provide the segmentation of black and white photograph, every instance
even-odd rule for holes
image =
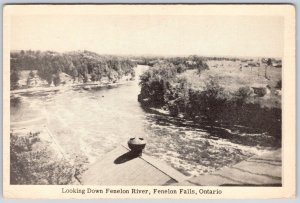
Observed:
[[[31,5],[15,6],[5,7],[4,15],[7,31],[4,35],[4,57],[6,61],[3,75],[7,90],[6,126],[4,136],[8,141],[3,143],[7,148],[7,180],[9,186],[60,186],[58,194],[91,193],[146,195],[192,195],[187,198],[201,198],[201,193],[217,195],[222,193],[222,188],[267,188],[280,190],[288,180],[283,178],[284,155],[293,158],[295,154],[288,155],[284,150],[288,150],[284,139],[294,140],[293,120],[285,126],[284,114],[285,108],[296,108],[288,100],[296,96],[288,92],[289,98],[282,100],[294,78],[289,81],[282,75],[291,76],[295,68],[290,60],[294,50],[285,47],[294,41],[287,37],[287,19],[285,13],[294,13],[293,6],[257,6],[259,13],[252,12],[256,7],[231,6],[228,10],[226,5],[206,7],[187,5],[154,5],[150,6],[136,5],[72,5]],[[157,186],[158,188],[143,190],[143,186]],[[269,15],[260,14],[267,10],[271,11]],[[215,186],[209,191],[206,186]],[[291,133],[283,132],[289,129]],[[294,146],[290,145],[291,152]]]

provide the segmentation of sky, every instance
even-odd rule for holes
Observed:
[[[205,56],[217,56],[282,57],[283,53],[283,40],[284,22],[282,17],[276,16],[187,16],[139,15],[133,16],[127,15],[27,15],[20,16],[16,15],[11,17],[11,50],[49,50],[61,52],[79,50],[87,50],[96,52],[101,54],[144,55],[189,55],[193,54]]]

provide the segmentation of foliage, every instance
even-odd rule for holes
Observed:
[[[21,97],[15,96],[14,95],[10,97],[10,103],[11,107],[18,107],[21,103]]]
[[[254,92],[258,97],[262,97],[266,95],[267,91],[265,87],[261,87],[257,88],[254,88]]]
[[[158,63],[144,73],[141,77],[141,93],[139,96],[141,103],[147,106],[162,107],[169,110],[170,115],[175,117],[181,115],[196,122],[204,122],[211,126],[219,125],[217,123],[230,123],[234,125],[244,125],[264,132],[266,131],[271,133],[278,141],[280,144],[281,121],[281,109],[275,108],[269,109],[258,104],[253,103],[253,91],[249,86],[240,87],[236,92],[228,92],[222,87],[216,77],[211,77],[206,81],[204,87],[196,89],[189,84],[188,85],[187,79],[183,77],[174,70],[174,65]]]
[[[188,69],[197,69],[197,73],[200,74],[204,70],[208,69],[208,65],[203,61],[201,57],[195,56],[188,57],[162,58],[157,58],[155,64],[141,75],[140,80],[141,89],[141,93],[139,96],[139,101],[147,101],[143,104],[149,103],[150,105],[159,106],[167,105],[173,116],[179,115],[177,114],[184,109],[187,103],[187,88],[183,88],[186,84],[186,80],[179,82],[182,86],[174,88],[170,86],[173,83],[178,83],[177,78],[178,74],[182,73]],[[183,94],[185,96],[180,96]],[[171,101],[175,99],[175,101]]]
[[[165,60],[167,61],[174,64],[177,68],[177,72],[180,73],[181,73],[188,69],[196,69],[198,74],[199,74],[203,71],[209,69],[209,68],[205,61],[203,57],[201,57],[194,55],[192,55],[188,57],[183,57],[169,58]]]
[[[29,51],[13,52],[11,54],[11,69],[13,74],[17,73],[13,71],[30,70],[36,70],[39,77],[45,80],[50,84],[54,81],[54,84],[59,85],[60,81],[58,74],[62,72],[72,76],[74,81],[78,78],[82,78],[83,82],[87,82],[90,76],[92,81],[100,81],[104,77],[109,77],[110,81],[115,81],[126,75],[134,75],[134,67],[137,65],[126,57],[106,56],[99,55],[93,52],[83,51],[60,53],[49,51],[44,52],[27,50]],[[13,82],[20,80],[14,75]],[[15,89],[16,87],[12,84]]]
[[[268,59],[263,58],[262,61],[262,63],[266,64],[268,66],[272,66],[273,62],[272,64],[272,59],[270,58],[266,58]]]
[[[10,135],[10,183],[13,184],[24,184],[28,185],[35,184],[51,184],[58,185],[73,184],[75,176],[79,177],[81,173],[85,171],[85,164],[87,163],[86,159],[82,158],[82,154],[80,159],[75,159],[74,164],[64,158],[58,158],[50,147],[41,141],[39,136],[40,132],[34,133],[30,133],[24,136],[19,136],[12,133]]]
[[[35,76],[34,72],[31,70],[28,76],[27,81],[27,85],[29,86],[31,81]]]
[[[170,89],[170,82],[175,79],[176,73],[176,68],[173,64],[169,63],[157,63],[151,68],[150,68],[141,75],[140,78],[141,92],[142,98],[149,98],[151,103],[156,106],[161,106],[165,104],[165,100],[164,96],[166,92]]]
[[[56,86],[60,85],[61,81],[59,73],[56,73],[53,77],[53,82],[55,86]]]
[[[186,71],[187,70],[187,66],[184,64],[180,64],[176,66],[177,70],[177,73],[182,73]]]
[[[214,57],[202,56],[190,55],[192,56],[184,57],[172,57],[152,56],[135,56],[131,57],[134,61],[141,65],[145,65],[152,66],[157,63],[163,61],[167,62],[172,63],[176,66],[180,64],[184,64],[188,69],[193,69],[196,67],[189,62],[191,62],[196,60],[199,61],[201,60],[202,61],[212,60],[217,61],[236,61],[240,60],[239,58],[231,57]]]
[[[88,169],[87,166],[89,163],[88,158],[85,156],[81,154],[76,154],[78,155],[75,155],[74,165],[73,166],[75,169],[74,174],[74,176],[81,184],[82,180],[82,174]]]
[[[29,74],[29,78],[34,78],[35,76],[34,72],[31,70]]]
[[[218,82],[215,78],[211,78],[210,80],[205,83],[205,87],[202,91],[196,90],[190,90],[190,95],[189,108],[187,112],[189,113],[188,116],[193,118],[198,117],[204,117],[211,123],[215,121],[219,113],[221,113],[226,106],[227,102],[230,98],[229,93],[225,92],[224,88],[220,86]]]
[[[252,93],[252,91],[250,87],[246,86],[244,87],[240,87],[234,94],[237,98],[237,103],[240,107],[241,106],[246,103],[247,98],[249,98]]]
[[[275,88],[280,89],[282,89],[282,80],[279,80],[276,84]]]
[[[185,77],[178,77],[174,84],[171,87],[171,88],[166,91],[164,99],[167,107],[169,109],[170,113],[172,116],[176,116],[181,112],[185,112],[189,101],[189,91],[190,85]]]
[[[204,70],[205,70],[209,69],[208,65],[204,62],[202,61],[198,61],[196,65],[197,73],[199,74]]]
[[[19,74],[17,70],[12,70],[10,74],[10,89],[14,89],[18,88]]]

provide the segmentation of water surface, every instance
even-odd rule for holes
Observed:
[[[19,104],[11,103],[11,121],[21,121],[43,116],[47,117],[47,125],[67,154],[84,153],[88,156],[91,163],[99,159],[112,149],[125,142],[131,137],[142,136],[147,139],[146,153],[166,162],[177,169],[188,175],[197,175],[211,172],[222,167],[234,164],[252,155],[261,153],[268,150],[272,150],[272,138],[266,133],[259,133],[255,130],[246,128],[242,126],[227,126],[219,124],[213,128],[205,126],[205,124],[196,124],[190,121],[161,114],[155,111],[143,109],[137,99],[140,89],[138,82],[138,76],[148,67],[138,66],[136,80],[114,87],[102,88],[98,90],[68,89],[63,89],[59,91],[45,92],[22,93],[18,94],[21,99]]]

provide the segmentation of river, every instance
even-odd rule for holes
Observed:
[[[11,121],[20,121],[35,118],[41,115],[47,117],[48,127],[54,135],[67,154],[84,153],[88,156],[90,163],[94,162],[119,145],[126,142],[130,137],[139,136],[145,137],[148,142],[144,153],[162,160],[187,175],[196,175],[209,173],[226,166],[232,165],[253,155],[272,150],[272,146],[265,145],[271,137],[266,133],[258,133],[240,126],[215,126],[215,128],[208,128],[180,118],[174,118],[154,111],[143,109],[137,99],[140,90],[138,76],[148,67],[138,66],[135,80],[115,87],[106,87],[98,90],[64,89],[57,91],[47,92],[19,93],[21,100],[20,104],[11,106]]]

